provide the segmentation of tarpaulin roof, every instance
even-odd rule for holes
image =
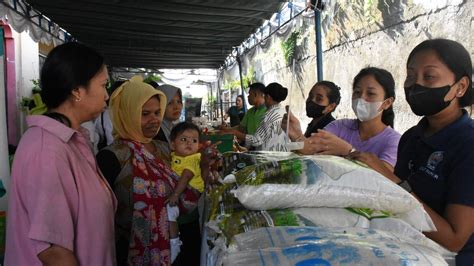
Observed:
[[[147,1],[101,0],[71,1],[28,0],[32,7],[42,13],[71,34],[74,38],[99,50],[106,58],[109,65],[117,67],[166,68],[218,68],[224,61],[234,47],[239,45],[267,19],[281,7],[285,1],[261,0],[173,0]]]

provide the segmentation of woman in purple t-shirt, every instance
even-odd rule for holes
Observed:
[[[464,108],[473,105],[472,71],[473,67],[469,52],[463,45],[455,41],[444,39],[430,39],[419,44],[410,52],[406,65],[406,78],[404,83],[405,97],[413,113],[423,117],[419,123],[404,133],[400,142],[397,164],[393,173],[388,171],[379,160],[370,157],[362,158],[357,153],[351,154],[352,158],[363,162],[382,174],[418,199],[434,223],[436,231],[422,233],[445,248],[457,254],[455,258],[455,265],[474,265],[474,123]]]
[[[374,154],[392,171],[396,161],[398,143],[401,135],[393,129],[394,111],[393,113],[392,105],[395,99],[395,83],[391,74],[387,71],[383,69],[373,67],[369,67],[361,70],[356,76],[353,83],[352,103],[352,107],[357,119],[344,119],[334,121],[321,130],[305,140],[304,148],[301,152],[305,154],[317,154],[338,155],[345,156],[357,150],[363,152]]]

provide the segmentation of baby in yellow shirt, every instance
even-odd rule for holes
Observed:
[[[180,194],[185,190],[187,185],[195,189],[201,193],[204,191],[205,183],[201,174],[201,169],[200,165],[201,159],[201,154],[199,151],[199,141],[201,132],[199,127],[189,122],[182,122],[174,126],[170,134],[171,146],[173,151],[171,154],[171,167],[180,177],[177,185],[174,191],[169,198],[170,204],[174,205],[178,202]]]
[[[209,169],[201,169],[201,154],[199,151],[201,131],[195,124],[188,122],[181,122],[173,127],[170,133],[170,142],[172,151],[171,156],[171,167],[180,177],[173,193],[169,196],[168,200],[169,206],[167,207],[169,219],[170,227],[170,237],[178,236],[179,231],[176,219],[180,214],[176,206],[182,193],[187,189],[193,189],[200,193],[204,191],[205,185],[205,181],[209,175]],[[173,262],[180,250],[181,241],[177,237],[170,240],[171,254]]]

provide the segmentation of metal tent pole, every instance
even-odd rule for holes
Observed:
[[[222,97],[221,99],[222,94],[221,94],[222,92],[220,87],[220,83],[221,75],[223,72],[222,70],[219,74],[218,72],[217,90],[218,94],[218,103],[220,103],[221,124],[225,123],[224,122],[224,117],[223,108]]]
[[[314,9],[315,15],[315,23],[316,43],[316,52],[317,72],[317,80],[319,81],[323,80],[323,63],[322,59],[323,55],[322,46],[322,37],[321,30],[322,32],[321,25],[321,9],[319,9],[316,5]],[[322,1],[320,0],[317,2]]]
[[[213,114],[212,101],[211,101],[213,97],[213,94],[212,83],[209,83],[208,85],[210,88],[210,99],[208,101],[208,107],[209,105],[208,112],[209,112],[208,116],[210,121],[214,120],[213,119]]]

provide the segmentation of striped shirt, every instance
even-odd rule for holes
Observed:
[[[283,106],[279,104],[277,104],[268,108],[262,121],[256,131],[254,135],[246,135],[245,141],[248,146],[252,146],[256,148],[256,150],[271,151],[288,151],[286,145],[288,141],[288,137],[281,127],[282,120],[285,113],[285,110]]]

